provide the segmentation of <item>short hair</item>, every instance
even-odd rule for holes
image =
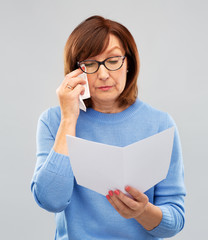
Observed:
[[[103,52],[107,48],[109,41],[109,37],[111,33],[118,38],[122,44],[127,60],[128,66],[128,70],[125,88],[118,98],[117,100],[120,106],[130,105],[134,103],[138,95],[137,80],[139,73],[140,65],[139,56],[137,48],[135,41],[133,37],[127,28],[118,22],[103,18],[104,17],[96,15],[88,18],[80,23],[73,31],[68,38],[64,50],[64,71],[65,75],[77,68],[77,62],[82,61],[90,57],[96,56]],[[92,107],[92,103],[91,99],[84,100],[87,107]]]

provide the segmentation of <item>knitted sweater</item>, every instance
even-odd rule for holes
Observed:
[[[51,212],[55,212],[56,224],[55,240],[93,240],[98,239],[103,240],[107,239],[112,240],[148,240],[152,239],[156,240],[172,236],[179,232],[184,226],[184,199],[185,193],[182,153],[178,131],[174,121],[168,113],[160,111],[154,108],[141,100],[137,99],[136,102],[122,112],[109,114],[96,111],[89,107],[86,112],[81,111],[77,122],[76,131],[76,136],[84,139],[121,147],[128,145],[148,137],[175,125],[175,131],[171,161],[167,177],[162,181],[144,193],[148,196],[150,202],[161,208],[163,216],[162,220],[158,226],[150,231],[146,230],[134,219],[125,219],[111,206],[106,197],[98,193],[77,184],[70,163],[69,156],[57,153],[53,150],[53,146],[60,123],[61,117],[60,107],[54,107],[49,109],[42,113],[38,121],[37,134],[37,161],[31,185],[31,189],[35,199],[39,206]]]

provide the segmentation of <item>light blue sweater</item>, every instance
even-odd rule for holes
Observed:
[[[172,236],[179,232],[184,226],[184,198],[185,194],[183,164],[180,141],[177,128],[173,120],[169,114],[156,109],[138,99],[135,103],[121,113],[107,114],[98,112],[90,108],[85,112],[81,111],[77,123],[76,132],[76,136],[85,139],[107,144],[118,146],[125,146],[155,134],[175,125],[175,134],[171,162],[167,178],[146,192],[150,202],[160,207],[163,214],[162,222],[157,227],[150,231],[145,230],[135,219],[125,219],[111,206],[105,196],[78,185],[71,169],[70,160],[68,156],[57,153],[53,150],[54,141],[59,127],[61,116],[60,107],[53,107],[42,113],[39,119],[37,130],[37,162],[31,186],[34,197],[39,206],[51,212],[54,212],[56,217],[56,230],[55,239],[60,240],[102,240],[106,239],[113,240],[142,240],[159,239]]]

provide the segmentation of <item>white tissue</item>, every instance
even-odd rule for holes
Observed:
[[[84,84],[85,90],[84,94],[79,96],[79,108],[84,111],[86,112],[86,107],[83,100],[86,99],[90,98],[89,84],[88,83],[87,74],[85,73],[83,73],[78,76],[82,78],[86,81],[86,82],[85,86]],[[85,68],[85,66],[84,65],[80,66]]]

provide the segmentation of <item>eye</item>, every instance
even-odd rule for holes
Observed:
[[[118,62],[118,60],[108,60],[108,63],[111,64],[117,64]]]
[[[86,62],[84,63],[86,67],[92,67],[96,66],[96,62]]]
[[[107,64],[114,65],[118,64],[120,62],[121,58],[119,57],[111,57],[113,58],[109,58],[107,61]]]

